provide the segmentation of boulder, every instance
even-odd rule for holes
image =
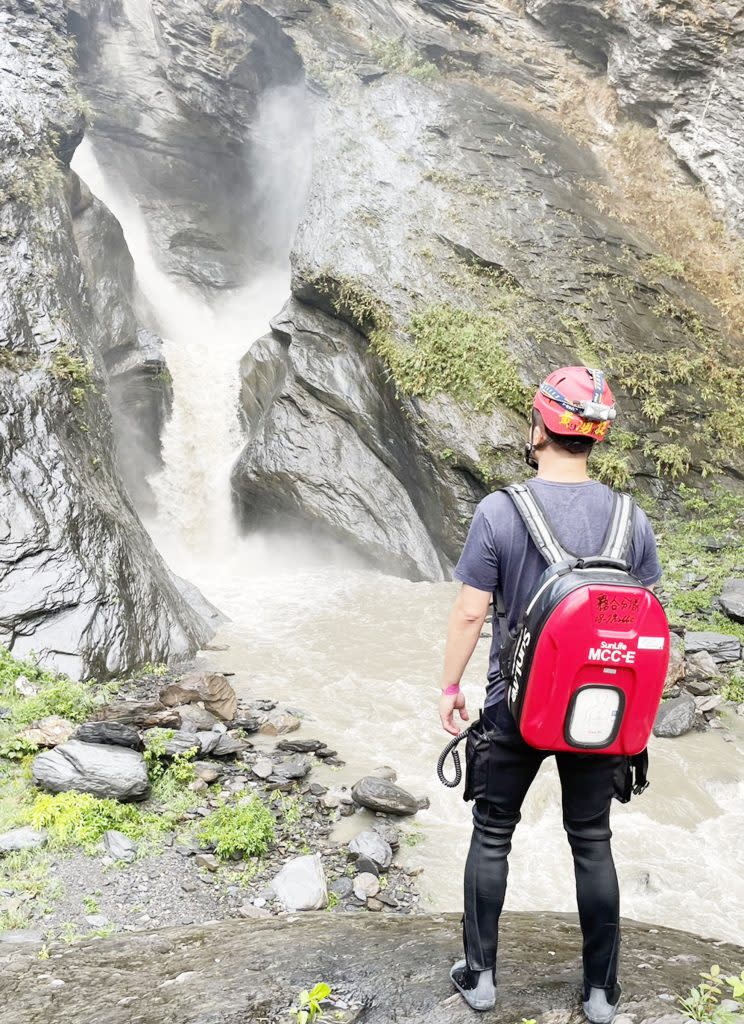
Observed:
[[[56,715],[51,715],[33,722],[20,733],[21,737],[39,747],[49,748],[65,742],[71,735],[74,729],[73,723],[66,719]]]
[[[122,746],[137,750],[141,749],[143,745],[138,730],[132,726],[114,721],[93,721],[79,725],[73,737],[82,742]]]
[[[390,846],[376,830],[366,829],[353,838],[349,844],[348,848],[350,855],[354,858],[367,858],[375,863],[380,870],[386,871],[392,862],[392,850]]]
[[[685,647],[688,655],[694,654],[700,651],[708,651],[717,663],[739,661],[742,656],[742,645],[738,638],[731,635],[705,631],[692,631],[685,634]]]
[[[94,721],[108,721],[139,728],[166,727],[180,727],[180,718],[177,712],[171,708],[166,707],[158,701],[117,701],[98,710],[94,717]]]
[[[299,718],[293,715],[283,712],[276,711],[270,713],[261,724],[259,728],[260,732],[267,735],[277,735],[294,731],[300,728],[301,722]]]
[[[413,815],[422,807],[422,802],[404,789],[389,781],[375,776],[366,776],[356,782],[352,788],[352,799],[360,806],[376,811],[380,811],[397,815]]]
[[[77,791],[86,792],[98,797],[122,800],[138,800],[146,797],[149,787],[147,768],[142,754],[128,748],[110,745],[84,743],[77,740],[69,740],[64,744],[37,756],[32,763],[32,777],[35,784],[41,788],[53,792]]]
[[[688,732],[695,726],[695,703],[692,697],[684,695],[679,697],[670,699],[663,702],[658,711],[653,731],[655,736],[659,737],[670,738],[681,736]]]
[[[744,579],[740,578],[732,578],[724,581],[722,593],[719,598],[719,603],[723,611],[728,617],[737,622],[744,623]]]
[[[117,830],[110,829],[106,831],[103,836],[103,843],[106,853],[115,860],[127,863],[131,863],[135,860],[138,850],[137,844],[129,837]]]
[[[328,902],[328,894],[324,869],[320,855],[314,854],[294,858],[286,863],[272,881],[271,886],[273,891],[288,910],[317,910],[325,908]]]
[[[168,685],[159,693],[162,703],[170,707],[202,701],[205,709],[224,721],[233,721],[237,712],[237,697],[233,688],[222,673],[189,673],[178,682]]]
[[[47,834],[45,830],[28,827],[20,827],[0,834],[0,855],[33,849],[45,844],[47,840]]]

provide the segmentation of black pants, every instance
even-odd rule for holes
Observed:
[[[512,835],[521,816],[520,810],[527,792],[548,752],[533,749],[524,742],[504,700],[482,712],[482,730],[475,724],[475,734],[481,736],[467,756],[466,787],[474,798],[472,839],[465,870],[464,891],[463,940],[469,968],[483,971],[496,965],[499,919],[504,902]],[[610,846],[611,832],[609,822],[615,774],[623,759],[615,756],[571,753],[555,754],[561,782],[563,821],[573,855],[579,916],[583,935],[584,985],[605,988],[611,1001],[616,993],[617,964],[619,949],[619,888]]]

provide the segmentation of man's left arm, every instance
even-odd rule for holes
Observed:
[[[447,640],[445,648],[442,689],[457,687],[474,651],[489,609],[491,594],[468,585],[464,583],[449,616]],[[456,709],[462,721],[468,721],[469,717],[463,693],[458,690],[452,693],[442,693],[439,704],[439,714],[444,729],[456,736],[461,731],[453,720]]]

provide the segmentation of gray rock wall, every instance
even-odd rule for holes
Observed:
[[[143,527],[123,486],[113,442],[104,356],[107,325],[98,319],[94,283],[86,279],[76,245],[70,199],[74,185],[67,165],[82,133],[81,103],[71,80],[72,57],[66,33],[65,4],[50,2],[42,11],[20,0],[5,4],[0,69],[2,77],[0,147],[3,175],[0,269],[4,285],[0,299],[0,642],[21,656],[35,650],[43,661],[75,676],[116,674],[144,661],[190,655],[209,633],[203,621],[184,603]],[[121,307],[111,321],[117,330],[131,330],[124,293]],[[21,79],[29,85],[23,92],[14,86]],[[110,294],[107,309],[117,304]]]
[[[740,157],[744,136],[740,113],[744,104],[744,13],[739,5],[722,0],[711,3],[680,0],[668,4],[662,0],[632,0],[618,4],[610,0],[528,0],[526,7],[530,13],[604,68],[622,106],[633,113],[652,118],[677,156],[703,184],[713,204],[730,227],[740,233],[744,232],[744,172]]]

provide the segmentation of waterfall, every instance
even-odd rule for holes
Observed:
[[[298,86],[272,89],[261,98],[254,127],[251,172],[254,189],[251,211],[236,209],[236,216],[254,216],[259,226],[265,263],[256,276],[242,288],[207,298],[185,280],[169,275],[156,261],[143,213],[124,182],[114,180],[102,168],[93,143],[86,137],[76,151],[71,167],[119,221],[134,263],[137,288],[164,346],[164,355],[173,383],[173,408],[162,438],[163,469],[149,479],[156,501],[156,516],[145,524],[174,570],[200,583],[236,552],[242,543],[233,515],[229,475],[243,440],[238,420],[239,362],[252,343],[268,331],[270,319],[280,310],[290,291],[289,245],[300,214],[309,173],[308,126],[299,124],[304,112]]]

